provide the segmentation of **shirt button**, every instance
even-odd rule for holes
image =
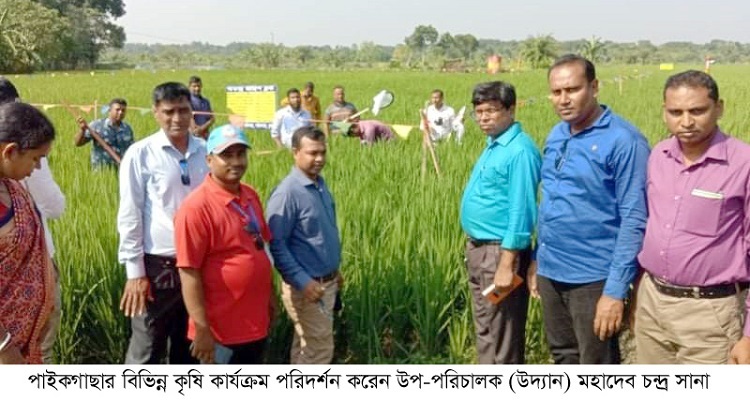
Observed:
[[[542,245],[541,243],[542,247],[546,246],[546,243],[542,243]]]
[[[660,256],[664,256],[666,253],[664,251],[660,251],[659,254]]]
[[[680,200],[681,197],[678,195],[674,197],[674,200]]]
[[[671,224],[667,224],[664,226],[668,229],[672,228],[671,227]]]

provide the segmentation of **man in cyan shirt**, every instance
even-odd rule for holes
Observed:
[[[649,159],[648,172],[648,219],[643,248],[638,257],[644,272],[638,286],[635,314],[635,338],[638,363],[685,364],[701,364],[750,363],[750,321],[742,325],[742,310],[750,310],[750,301],[742,297],[750,278],[748,266],[748,244],[750,225],[750,145],[721,132],[717,124],[724,110],[717,83],[709,75],[699,71],[687,71],[671,76],[665,84],[663,112],[665,124],[672,136],[656,145]]]
[[[468,238],[465,249],[470,291],[472,295],[479,364],[524,364],[525,326],[528,308],[529,292],[526,286],[519,287],[498,304],[492,304],[481,292],[493,284],[501,290],[509,288],[515,273],[525,279],[531,258],[531,237],[537,216],[536,198],[540,175],[541,158],[534,142],[523,130],[520,123],[515,121],[516,94],[513,85],[498,81],[476,85],[472,99],[474,107],[472,114],[483,132],[487,135],[487,145],[477,161],[464,191],[461,206],[461,225]]]
[[[637,129],[597,101],[598,84],[593,63],[579,56],[567,55],[557,60],[550,69],[548,75],[552,104],[562,121],[553,128],[547,139],[543,154],[537,247],[538,275],[530,275],[529,285],[532,294],[541,296],[546,335],[554,361],[558,364],[616,364],[620,362],[618,339],[624,312],[624,303],[637,271],[637,254],[641,247],[646,221],[645,180],[649,149],[647,141]]]

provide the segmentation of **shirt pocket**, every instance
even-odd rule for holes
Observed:
[[[724,198],[712,198],[693,195],[693,193],[686,196],[681,208],[681,211],[676,222],[676,228],[695,235],[706,237],[713,237],[717,236],[722,209],[724,208]]]

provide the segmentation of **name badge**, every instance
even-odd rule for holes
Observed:
[[[724,196],[722,193],[714,192],[698,189],[697,188],[692,190],[691,195],[703,198],[720,200],[724,198]]]

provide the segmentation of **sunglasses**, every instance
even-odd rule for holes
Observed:
[[[181,181],[183,185],[189,186],[191,182],[190,183],[190,178],[188,168],[188,164],[186,159],[183,159],[179,161],[179,165],[181,174]]]

